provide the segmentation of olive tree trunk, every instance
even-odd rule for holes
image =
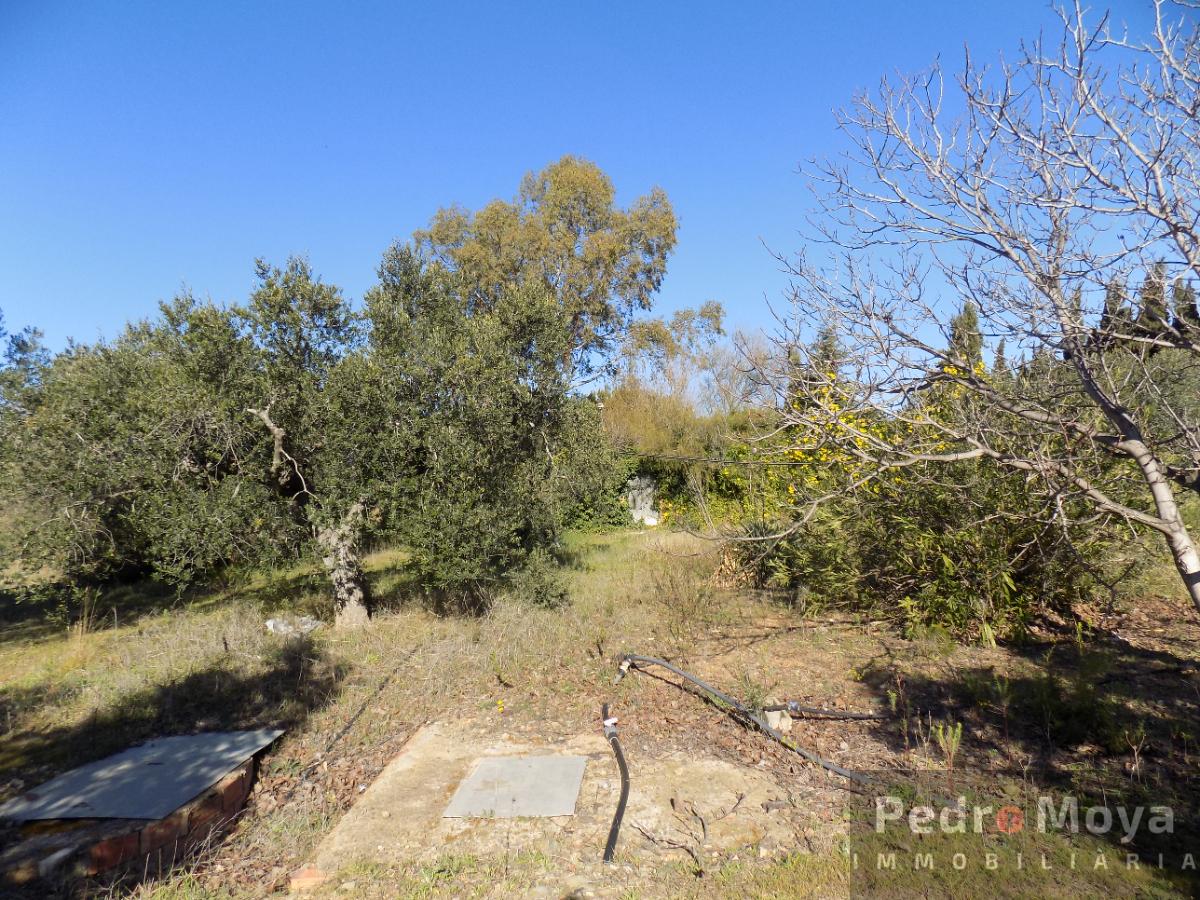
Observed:
[[[362,503],[355,503],[341,520],[335,523],[314,527],[314,536],[321,554],[322,564],[332,584],[335,603],[335,628],[363,626],[368,623],[373,605],[362,568],[357,546],[364,511]]]

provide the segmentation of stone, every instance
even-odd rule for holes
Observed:
[[[765,717],[768,724],[776,730],[782,733],[789,733],[792,729],[792,720],[789,714],[785,711],[770,711],[766,712]]]
[[[631,516],[635,522],[650,526],[657,526],[660,520],[659,513],[653,508],[657,490],[657,482],[652,478],[644,476],[634,476],[626,484],[625,498],[630,510]]]
[[[266,630],[276,634],[292,637],[307,635],[321,626],[319,621],[309,616],[300,616],[298,617],[289,617],[271,618],[265,621]]]
[[[292,873],[289,880],[289,889],[294,892],[305,892],[317,889],[327,881],[329,876],[319,869],[309,866],[297,870]]]

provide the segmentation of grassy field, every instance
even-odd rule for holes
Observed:
[[[1177,865],[1128,867],[1125,853],[1165,849],[1169,857],[1194,847],[1200,631],[1178,596],[1150,596],[1127,610],[1095,611],[1087,632],[1047,625],[1026,647],[959,647],[935,632],[905,639],[888,626],[833,609],[803,616],[778,598],[756,594],[722,580],[717,546],[685,534],[620,532],[571,538],[570,604],[550,611],[508,597],[479,619],[442,617],[404,597],[403,553],[375,552],[366,564],[377,593],[394,602],[367,630],[342,633],[324,627],[303,640],[280,638],[262,627],[271,614],[294,611],[326,613],[319,576],[307,567],[254,576],[190,598],[133,589],[100,597],[87,627],[69,627],[33,610],[17,610],[0,637],[0,789],[5,797],[73,765],[158,734],[271,725],[288,729],[266,758],[249,807],[232,834],[168,879],[144,885],[92,885],[100,895],[166,898],[256,897],[287,889],[287,879],[411,734],[425,722],[466,719],[533,733],[549,724],[570,734],[596,730],[600,702],[619,702],[632,758],[708,753],[766,773],[803,799],[804,824],[794,845],[692,856],[624,834],[620,875],[597,875],[592,890],[602,896],[842,896],[866,892],[919,896],[1032,895],[1187,896],[1193,886]],[[1176,810],[1175,833],[1153,845],[1121,844],[1117,836],[1022,833],[989,847],[1031,861],[1019,870],[944,866],[935,873],[905,869],[906,842],[864,831],[871,798],[852,794],[672,684],[638,675],[613,688],[614,658],[625,651],[668,657],[746,698],[787,697],[822,705],[891,710],[888,722],[799,723],[794,737],[822,754],[896,784],[908,803],[952,789],[973,801],[1018,802],[1050,789],[1123,802],[1168,803]],[[335,875],[329,896],[520,896],[554,883],[556,861],[518,853],[502,860],[459,854],[406,866],[357,865]],[[981,850],[978,835],[940,835],[916,848],[947,856]],[[881,848],[900,853],[896,871],[865,866]],[[944,729],[962,725],[961,748],[948,755]]]

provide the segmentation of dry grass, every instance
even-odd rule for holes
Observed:
[[[304,566],[255,578],[86,633],[42,632],[35,639],[0,642],[0,780],[7,791],[154,733],[277,724],[289,729],[265,761],[256,798],[235,833],[187,870],[156,883],[110,890],[148,900],[191,900],[260,896],[272,881],[279,887],[335,823],[357,790],[423,721],[463,717],[484,720],[510,731],[583,731],[595,727],[601,701],[613,697],[613,658],[624,652],[669,656],[751,700],[773,695],[853,708],[903,706],[904,725],[814,726],[797,734],[820,752],[851,765],[936,769],[939,753],[914,720],[967,722],[960,769],[1000,782],[1041,744],[1037,733],[1021,733],[1020,702],[1031,702],[1047,667],[1069,679],[1080,666],[1065,648],[1045,658],[1027,650],[950,647],[933,635],[910,641],[857,622],[816,622],[758,597],[714,587],[715,545],[683,534],[625,532],[572,538],[571,604],[547,610],[510,596],[479,618],[441,617],[418,604],[398,604],[361,632],[318,631],[307,641],[284,640],[263,630],[264,618],[283,609],[322,610],[324,593],[315,572]],[[854,887],[845,857],[822,850],[763,860],[752,854],[714,860],[701,881],[674,860],[615,879],[627,896],[840,896]],[[334,896],[393,897],[520,896],[554,876],[544,859],[519,854],[508,862],[450,856],[433,865],[386,868],[366,864],[338,874],[329,891]],[[631,719],[630,741],[637,752],[655,746],[686,753],[688,740],[722,741],[727,754],[751,753],[746,764],[761,765],[762,745],[725,721],[720,735],[708,730],[724,718],[673,687],[643,677],[626,679],[617,693]],[[398,598],[406,588],[402,552],[381,550],[366,562],[377,593]],[[1108,874],[1086,883],[1100,891],[1171,895],[1171,888],[1145,870],[1135,875]],[[1063,746],[1040,761],[1057,771],[1100,761]],[[1018,688],[1010,718],[1000,719],[992,685],[1008,677]],[[687,727],[664,739],[647,729],[665,708]],[[1146,665],[1162,667],[1171,644],[1145,653]],[[1128,697],[1130,721],[1149,714],[1144,700]],[[1172,750],[1153,732],[1155,763]],[[1110,671],[1120,674],[1144,660],[1135,654]],[[1051,895],[1071,885],[1051,880],[1040,886]],[[1119,771],[1124,755],[1106,762]]]

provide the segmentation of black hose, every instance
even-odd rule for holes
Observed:
[[[779,744],[827,770],[860,784],[867,784],[870,780],[865,776],[843,768],[832,762],[824,759],[790,741],[742,702],[672,664],[661,659],[626,653],[623,657],[619,673],[615,681],[619,681],[632,665],[639,664],[661,666],[685,679],[736,711]]]
[[[609,832],[603,858],[604,863],[613,863],[618,835],[627,804],[630,787],[629,771],[617,736],[615,719],[609,719],[609,706],[605,703],[602,707],[602,718],[605,735],[613,750],[621,776],[621,789],[618,805]]]
[[[795,701],[787,701],[786,703],[762,706],[762,712],[786,711],[791,714],[812,718],[859,720],[877,720],[890,718],[886,713],[870,713],[847,711],[805,706]]]

